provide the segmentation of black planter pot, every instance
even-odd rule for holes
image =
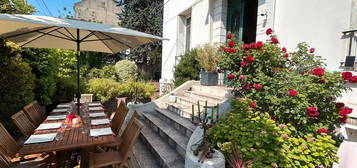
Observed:
[[[201,75],[201,79],[200,81],[201,85],[210,86],[214,86],[218,85],[218,73],[216,72],[202,72]]]

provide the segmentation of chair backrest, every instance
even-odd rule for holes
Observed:
[[[93,94],[81,94],[81,97],[80,102],[83,103],[91,103],[93,98]]]
[[[35,102],[30,103],[29,105],[25,106],[23,110],[24,110],[24,111],[28,116],[31,120],[35,127],[39,126],[43,120],[42,117],[41,112],[36,109],[34,105]]]
[[[36,128],[24,112],[22,110],[15,114],[11,117],[16,126],[18,127],[21,133],[27,137],[31,135]]]
[[[133,123],[130,125],[129,130],[125,135],[124,133],[121,137],[122,141],[118,148],[123,160],[121,163],[121,164],[125,164],[127,160],[132,152],[133,147],[143,127],[144,127],[142,123],[141,123],[136,119],[134,119]]]
[[[46,117],[46,113],[45,108],[41,107],[41,106],[35,99],[34,104],[34,108],[38,111],[39,111],[42,119],[43,121]]]
[[[139,116],[137,112],[135,110],[131,117],[125,129],[122,134],[122,135],[127,134],[131,125],[133,124],[134,120],[139,118]]]
[[[4,160],[8,162],[9,164],[11,161],[11,159],[15,157],[17,152],[20,148],[20,147],[8,132],[1,123],[0,125],[0,153]]]
[[[111,122],[111,126],[114,133],[118,134],[124,122],[126,116],[129,110],[126,106],[125,103],[120,102],[119,107],[118,107]]]

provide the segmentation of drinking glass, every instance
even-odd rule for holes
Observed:
[[[56,141],[60,141],[63,140],[63,132],[61,131],[59,131],[56,136],[56,138],[55,136]]]

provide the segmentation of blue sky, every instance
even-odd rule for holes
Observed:
[[[65,14],[67,13],[62,11],[65,6],[67,9],[67,11],[71,11],[72,14],[74,14],[73,9],[73,5],[76,1],[77,2],[81,0],[28,0],[28,3],[34,6],[36,6],[35,7],[37,11],[34,15],[51,16],[58,17]],[[43,3],[44,2],[48,8],[48,9],[50,12],[49,13]],[[62,12],[59,12],[60,11]]]

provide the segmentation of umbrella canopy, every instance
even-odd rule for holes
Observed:
[[[80,74],[80,63],[79,61],[80,51],[92,51],[108,53],[115,53],[147,43],[161,40],[165,40],[163,38],[141,32],[107,24],[101,24],[74,20],[66,19],[61,19],[52,17],[29,15],[18,15],[0,14],[0,38],[2,38],[17,43],[22,47],[45,48],[71,49],[77,51],[77,95],[78,109],[79,111],[80,97],[80,90],[79,86]]]

